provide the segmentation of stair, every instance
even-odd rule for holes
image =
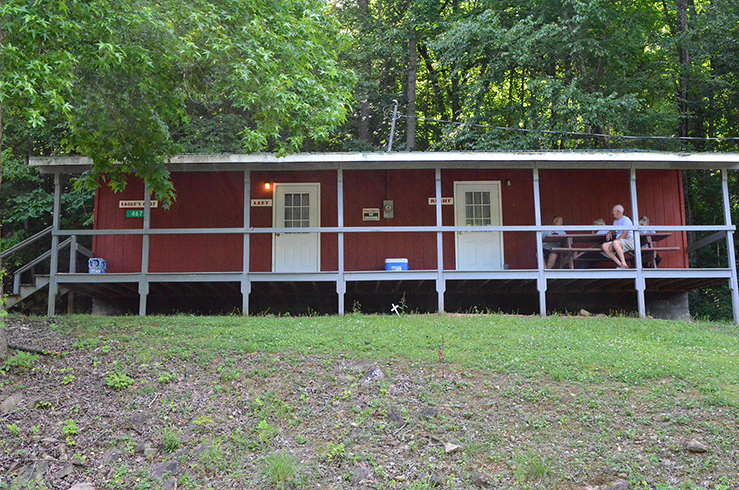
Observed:
[[[50,280],[48,275],[35,275],[35,284],[21,284],[19,295],[10,294],[5,298],[4,308],[8,310],[21,303],[25,300],[31,297],[37,292],[47,287],[50,281]]]

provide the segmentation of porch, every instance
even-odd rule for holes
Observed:
[[[279,305],[278,298],[302,298],[312,311],[342,314],[348,311],[387,311],[404,301],[408,311],[513,311],[545,315],[552,310],[573,310],[577,297],[607,307],[607,298],[621,298],[612,310],[630,302],[641,317],[649,314],[651,301],[683,296],[692,289],[728,282],[731,287],[735,321],[739,321],[733,238],[735,229],[730,219],[726,170],[738,168],[739,156],[732,154],[673,154],[638,152],[549,152],[485,153],[442,153],[299,154],[282,159],[269,155],[185,155],[172,158],[172,172],[237,172],[243,175],[243,226],[223,228],[152,228],[149,194],[146,188],[141,196],[144,205],[142,227],[134,229],[63,230],[58,227],[61,204],[59,187],[56,194],[49,283],[48,315],[54,315],[59,288],[105,299],[120,301],[141,315],[160,310],[160,306],[177,298],[230,298],[235,310],[249,315],[271,310],[268,304]],[[723,171],[725,224],[686,226],[682,223],[648,227],[653,231],[684,235],[688,231],[713,232],[725,240],[729,252],[725,268],[699,269],[684,267],[646,268],[637,253],[633,269],[544,269],[540,246],[542,233],[556,227],[543,225],[540,180],[540,173],[565,169],[627,172],[631,214],[638,223],[637,171],[683,169],[687,168],[711,168]],[[300,233],[317,233],[336,257],[313,272],[280,272],[260,270],[253,265],[252,256],[265,240],[276,235],[294,233],[295,229],[252,224],[252,174],[295,172],[329,172],[335,175],[335,215],[328,221],[333,225],[301,227]],[[433,205],[436,223],[395,226],[345,226],[347,199],[344,192],[345,174],[370,169],[391,171],[417,169],[434,172]],[[513,169],[530,174],[532,224],[463,226],[443,221],[442,205],[450,200],[442,191],[442,173],[463,169]],[[241,244],[242,270],[174,272],[151,271],[151,241],[173,236],[230,237]],[[57,266],[59,241],[67,236],[113,237],[123,235],[140,239],[139,270],[134,272],[97,274],[60,273]],[[431,244],[434,267],[405,271],[355,270],[347,250],[347,239],[361,242],[366,233],[424,237],[424,244]],[[454,249],[456,234],[496,232],[502,237],[525,236],[538,268],[520,267],[486,270],[461,270],[449,261],[449,248]],[[87,158],[31,158],[31,164],[55,175],[82,171],[92,163]],[[592,233],[594,226],[582,224],[559,227],[572,234]],[[637,247],[642,228],[634,225]],[[295,300],[285,304],[303,308]],[[408,302],[420,297],[417,304]]]

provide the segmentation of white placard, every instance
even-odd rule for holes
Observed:
[[[453,199],[453,197],[442,197],[441,205],[452,205],[454,204]],[[436,198],[431,196],[428,200],[429,205],[435,205],[436,203]]]
[[[252,199],[251,202],[251,207],[271,207],[273,204],[273,200],[271,199]]]
[[[380,208],[362,208],[363,221],[380,221]]]
[[[144,204],[145,204],[144,200],[119,200],[119,208],[144,208]],[[150,203],[151,208],[158,208],[158,200],[151,200]]]

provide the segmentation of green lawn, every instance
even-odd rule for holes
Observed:
[[[203,364],[229,352],[288,352],[298,354],[333,355],[384,360],[394,359],[423,363],[438,362],[438,350],[442,349],[446,363],[486,373],[514,373],[529,377],[547,376],[553,379],[589,383],[616,381],[632,384],[641,384],[668,377],[692,389],[698,389],[708,401],[721,405],[739,406],[739,331],[735,325],[712,323],[691,323],[637,319],[625,317],[551,317],[547,318],[491,315],[454,316],[418,315],[389,316],[369,315],[348,315],[324,317],[196,317],[192,316],[114,317],[72,316],[61,319],[64,327],[80,337],[117,340],[126,344],[141,357],[166,355],[186,359],[196,356]]]

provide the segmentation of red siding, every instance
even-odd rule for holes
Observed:
[[[428,198],[435,196],[435,170],[363,170],[344,172],[344,224],[351,227],[432,226],[436,223],[434,206],[428,204]],[[622,203],[630,216],[629,170],[541,170],[539,174],[543,224],[551,223],[553,215],[563,215],[566,224],[591,224],[597,217],[612,223],[610,212],[614,204]],[[178,198],[170,209],[152,208],[152,228],[212,228],[241,227],[243,223],[243,172],[195,172],[172,174]],[[158,272],[241,271],[243,252],[241,234],[229,235],[164,235],[151,237],[149,271]],[[366,233],[345,235],[345,269],[351,271],[384,269],[385,258],[406,257],[413,270],[436,269],[436,233]],[[531,170],[504,169],[496,170],[451,169],[442,171],[442,197],[453,197],[455,181],[501,181],[503,225],[534,225],[533,175]],[[684,219],[681,172],[677,171],[639,170],[637,176],[640,214],[649,216],[653,225],[683,225]],[[321,183],[321,226],[338,226],[336,171],[251,172],[251,199],[273,199],[272,190],[266,191],[263,183]],[[118,200],[142,200],[143,184],[137,180],[131,182],[123,193],[114,193],[107,187],[99,188],[95,204],[95,227],[99,229],[141,229],[142,218],[125,218],[125,210],[118,207]],[[93,241],[94,255],[105,258],[110,272],[140,272],[141,236],[96,237]],[[504,237],[504,259],[511,269],[536,268],[536,244],[533,232],[505,232]],[[272,238],[268,233],[250,237],[250,271],[272,271]],[[336,233],[321,233],[321,271],[338,270],[338,242]],[[383,200],[394,200],[395,214],[392,220],[362,221],[362,208],[381,208]],[[272,227],[272,207],[252,207],[250,212],[251,226],[255,228]],[[443,233],[444,269],[455,269],[454,233]],[[686,253],[663,254],[662,267],[687,267]],[[687,248],[685,233],[675,233],[663,245]],[[441,207],[443,225],[454,226],[454,207],[445,205]]]

